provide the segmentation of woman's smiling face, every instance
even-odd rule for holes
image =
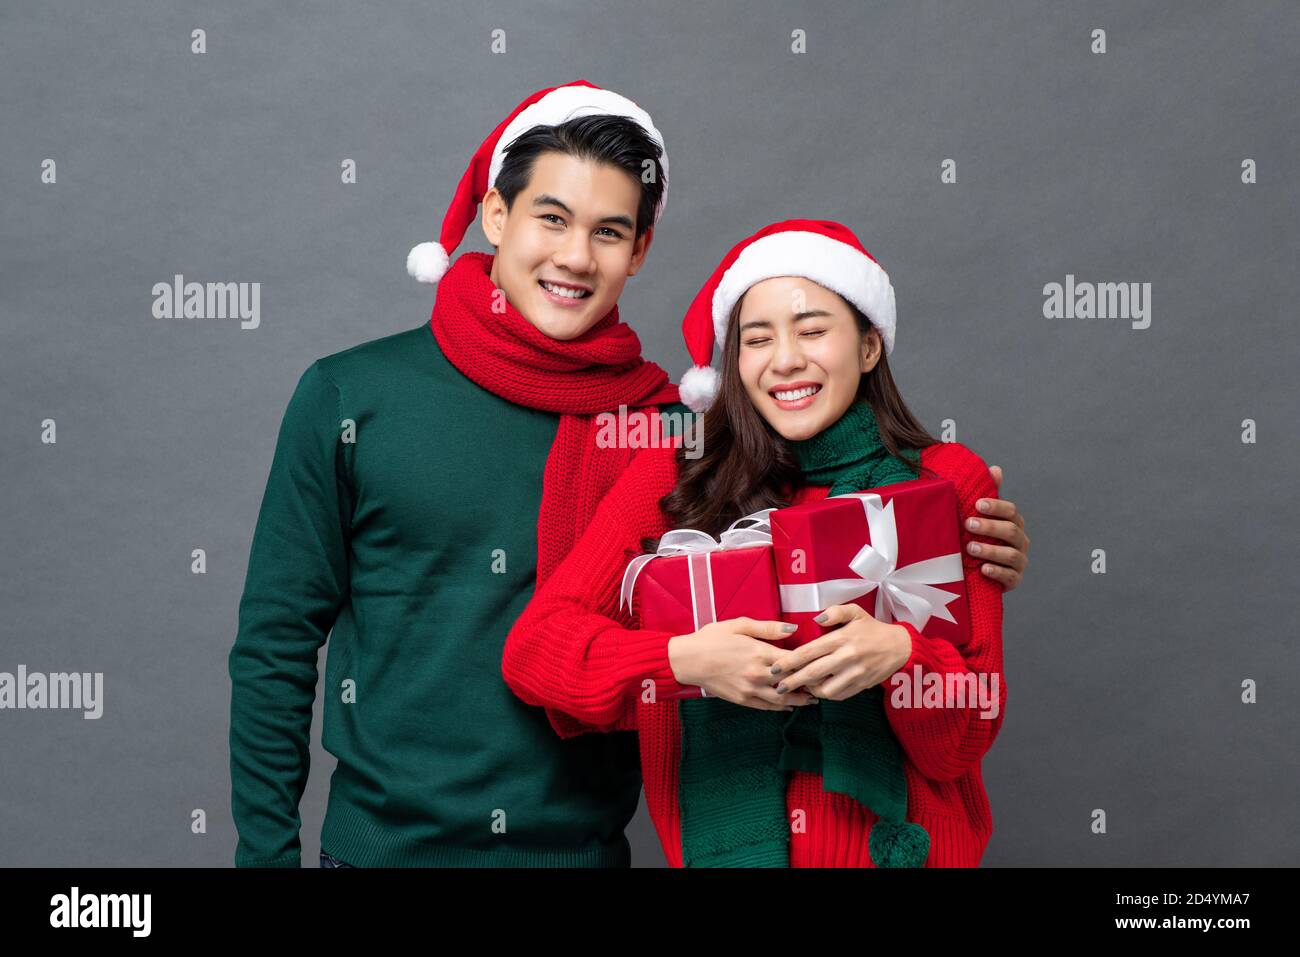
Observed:
[[[803,277],[775,277],[756,283],[744,294],[739,314],[738,372],[753,405],[778,434],[788,440],[803,440],[820,433],[842,417],[856,397],[861,377],[877,365],[883,344],[875,327],[864,337],[847,302],[831,290]]]

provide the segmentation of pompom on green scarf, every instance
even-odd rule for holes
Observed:
[[[787,772],[798,770],[821,774],[824,790],[849,795],[878,816],[869,838],[870,859],[878,867],[922,867],[929,853],[930,835],[919,825],[906,822],[907,790],[902,751],[885,715],[884,688],[879,684],[848,699],[797,707],[792,713],[748,708],[715,698],[682,699],[678,704],[682,732],[679,783],[683,861],[685,867],[788,867],[790,826],[786,813]],[[874,413],[866,402],[855,402],[838,422],[809,440],[789,442],[808,485],[830,485],[829,496],[916,478],[919,451],[902,450],[906,462],[890,454],[881,441]]]

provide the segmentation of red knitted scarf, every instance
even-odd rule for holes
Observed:
[[[562,414],[545,466],[538,526],[537,583],[538,589],[576,543],[606,492],[626,467],[637,449],[601,448],[596,444],[597,412],[617,412],[619,406],[653,406],[678,402],[678,391],[661,367],[642,358],[637,333],[619,320],[616,305],[585,334],[568,342],[552,339],[537,329],[501,295],[490,279],[493,255],[469,251],[459,256],[439,282],[430,326],[448,360],[463,374],[487,390],[518,405]]]

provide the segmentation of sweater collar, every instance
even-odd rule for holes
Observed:
[[[919,454],[912,450],[903,450],[900,458],[890,454],[881,437],[876,416],[869,403],[859,400],[852,403],[841,418],[821,432],[807,439],[787,442],[798,463],[807,484],[831,486],[831,495],[855,491],[914,478],[917,472],[906,463],[919,461]]]

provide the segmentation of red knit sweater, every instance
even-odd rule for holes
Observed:
[[[574,550],[537,593],[509,633],[504,649],[503,674],[510,687],[524,702],[545,707],[553,727],[563,738],[591,731],[638,730],[647,805],[670,867],[682,867],[678,798],[680,731],[676,702],[662,697],[684,689],[675,679],[667,657],[668,632],[637,630],[627,609],[618,611],[618,589],[627,562],[641,551],[640,540],[669,530],[657,503],[675,484],[677,471],[673,448],[647,448],[641,451],[608,494]],[[947,640],[926,636],[907,623],[913,653],[900,670],[910,677],[918,664],[924,673],[998,675],[997,717],[982,718],[977,700],[964,707],[896,708],[885,695],[887,716],[904,753],[908,793],[907,820],[923,825],[932,838],[927,867],[977,866],[992,831],[992,820],[979,765],[1001,727],[1007,691],[1002,676],[1002,586],[981,573],[981,560],[966,553],[969,541],[996,542],[962,528],[961,547],[971,622],[971,640],[959,650]],[[867,838],[876,815],[846,795],[822,791],[820,775],[793,771],[786,791],[789,821],[802,809],[804,828],[791,828],[790,867],[871,867]],[[959,443],[940,443],[922,450],[922,464],[955,483],[962,517],[977,515],[975,501],[999,496],[986,465],[975,453]],[[824,499],[827,487],[804,487],[793,503]],[[659,701],[642,701],[643,680],[653,678]]]

